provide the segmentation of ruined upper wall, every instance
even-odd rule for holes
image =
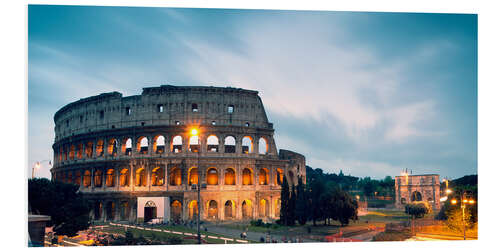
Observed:
[[[159,87],[143,88],[142,95],[123,97],[121,93],[117,92],[106,93],[78,100],[63,107],[54,115],[56,141],[65,137],[86,133],[119,128],[157,126],[170,126],[192,124],[224,126],[246,126],[264,129],[272,129],[272,124],[268,120],[261,100],[257,91],[226,87],[175,86],[169,85],[163,85]],[[232,113],[228,111],[232,108]]]

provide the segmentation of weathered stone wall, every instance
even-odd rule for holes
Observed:
[[[439,175],[435,174],[431,174],[427,175],[413,175],[395,176],[395,190],[396,196],[395,203],[396,207],[400,209],[404,209],[405,204],[415,201],[423,201],[427,202],[431,205],[433,209],[440,209],[440,186]],[[420,200],[418,199],[420,196]]]
[[[216,220],[243,219],[243,201],[247,208],[251,207],[251,218],[279,218],[280,177],[286,177],[289,183],[297,183],[297,177],[302,176],[305,182],[305,157],[292,151],[282,150],[278,154],[273,137],[274,133],[273,124],[269,123],[261,100],[256,91],[230,88],[200,87],[177,87],[168,85],[154,88],[144,88],[142,95],[126,97],[117,92],[108,93],[83,99],[65,106],[55,114],[56,136],[54,144],[54,166],[51,171],[54,179],[79,184],[81,190],[92,202],[93,210],[91,216],[97,220],[123,220],[136,221],[137,208],[137,197],[167,197],[170,203],[181,203],[182,219],[187,220],[192,214],[189,204],[196,200],[196,193],[190,185],[190,170],[199,166],[201,184],[208,184],[202,192],[201,215],[203,219],[215,219],[208,216],[209,203],[214,200],[218,206]],[[207,174],[216,169],[218,180],[216,184],[210,186]],[[199,130],[199,140],[191,141],[191,128]],[[235,146],[224,144],[227,137],[234,137]],[[218,145],[210,145],[209,136],[217,136]],[[174,145],[175,136],[182,137],[182,146]],[[224,204],[232,203],[233,211],[225,210]],[[234,178],[234,183],[225,183],[227,179]],[[141,144],[142,139],[147,138],[147,145]],[[178,210],[170,208],[172,215]],[[249,141],[245,146],[244,138]],[[160,141],[164,137],[164,146]]]

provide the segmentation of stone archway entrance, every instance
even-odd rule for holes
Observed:
[[[252,204],[250,200],[244,200],[241,207],[242,211],[242,218],[244,219],[248,219],[252,218]]]
[[[235,215],[235,213],[233,211],[235,207],[234,204],[234,202],[230,200],[227,200],[224,206],[224,219],[234,219]]]
[[[414,191],[411,196],[411,200],[412,202],[417,201],[422,201],[422,196],[420,192],[416,191]]]
[[[144,207],[144,222],[148,222],[152,220],[153,219],[157,218],[157,209],[156,204],[152,201],[147,201]]]
[[[180,222],[182,213],[182,205],[180,201],[176,200],[174,200],[171,204],[171,219],[176,222]]]

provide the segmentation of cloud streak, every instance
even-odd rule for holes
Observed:
[[[399,36],[397,24],[404,21],[386,23],[385,16],[356,13],[172,9],[127,9],[100,10],[94,25],[90,30],[83,21],[60,35],[69,41],[53,40],[44,30],[43,21],[29,18],[29,22],[38,22],[29,38],[29,116],[50,127],[52,116],[62,106],[83,97],[111,91],[119,91],[126,95],[139,94],[142,87],[165,84],[229,86],[259,90],[270,119],[275,125],[277,145],[281,148],[291,149],[304,154],[309,165],[331,171],[341,170],[361,176],[381,177],[399,174],[400,169],[408,167],[422,172],[435,170],[450,176],[470,174],[470,166],[456,166],[456,158],[464,157],[468,164],[477,162],[477,127],[461,127],[456,124],[469,124],[476,119],[477,113],[467,113],[466,119],[459,111],[468,110],[477,98],[464,98],[470,91],[470,85],[454,82],[450,75],[461,76],[464,65],[449,63],[455,57],[463,57],[462,52],[472,42],[445,32],[456,27],[443,26],[445,22],[429,14],[428,19],[434,22],[432,27],[422,20],[423,26],[404,28],[414,40]],[[29,161],[39,158],[47,149],[39,149],[29,142]],[[85,43],[80,37],[99,36],[102,42],[94,44]],[[441,30],[415,36],[411,30],[431,30],[442,26]],[[69,13],[74,17],[85,16],[86,12],[75,7]],[[42,140],[53,141],[51,133],[36,139],[38,144]],[[30,134],[43,132],[30,122]],[[436,71],[435,65],[443,64],[446,59],[447,69]],[[40,105],[45,107],[35,114],[33,110]],[[51,7],[38,7],[40,13]],[[387,13],[388,21],[396,17]]]

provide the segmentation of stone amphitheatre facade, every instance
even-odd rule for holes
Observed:
[[[206,87],[184,87],[163,85],[159,87],[144,88],[142,94],[124,97],[118,92],[106,93],[78,100],[67,105],[56,112],[55,117],[54,165],[51,171],[53,179],[79,185],[81,191],[91,203],[91,218],[95,221],[119,221],[140,222],[154,219],[166,221],[195,220],[197,212],[197,187],[200,180],[201,190],[200,215],[202,220],[220,220],[279,219],[281,183],[285,177],[289,183],[297,184],[299,176],[305,181],[305,158],[301,154],[282,149],[278,151],[273,137],[274,133],[273,124],[269,122],[261,100],[257,91],[236,88]],[[191,133],[193,129],[199,132],[196,136]]]

